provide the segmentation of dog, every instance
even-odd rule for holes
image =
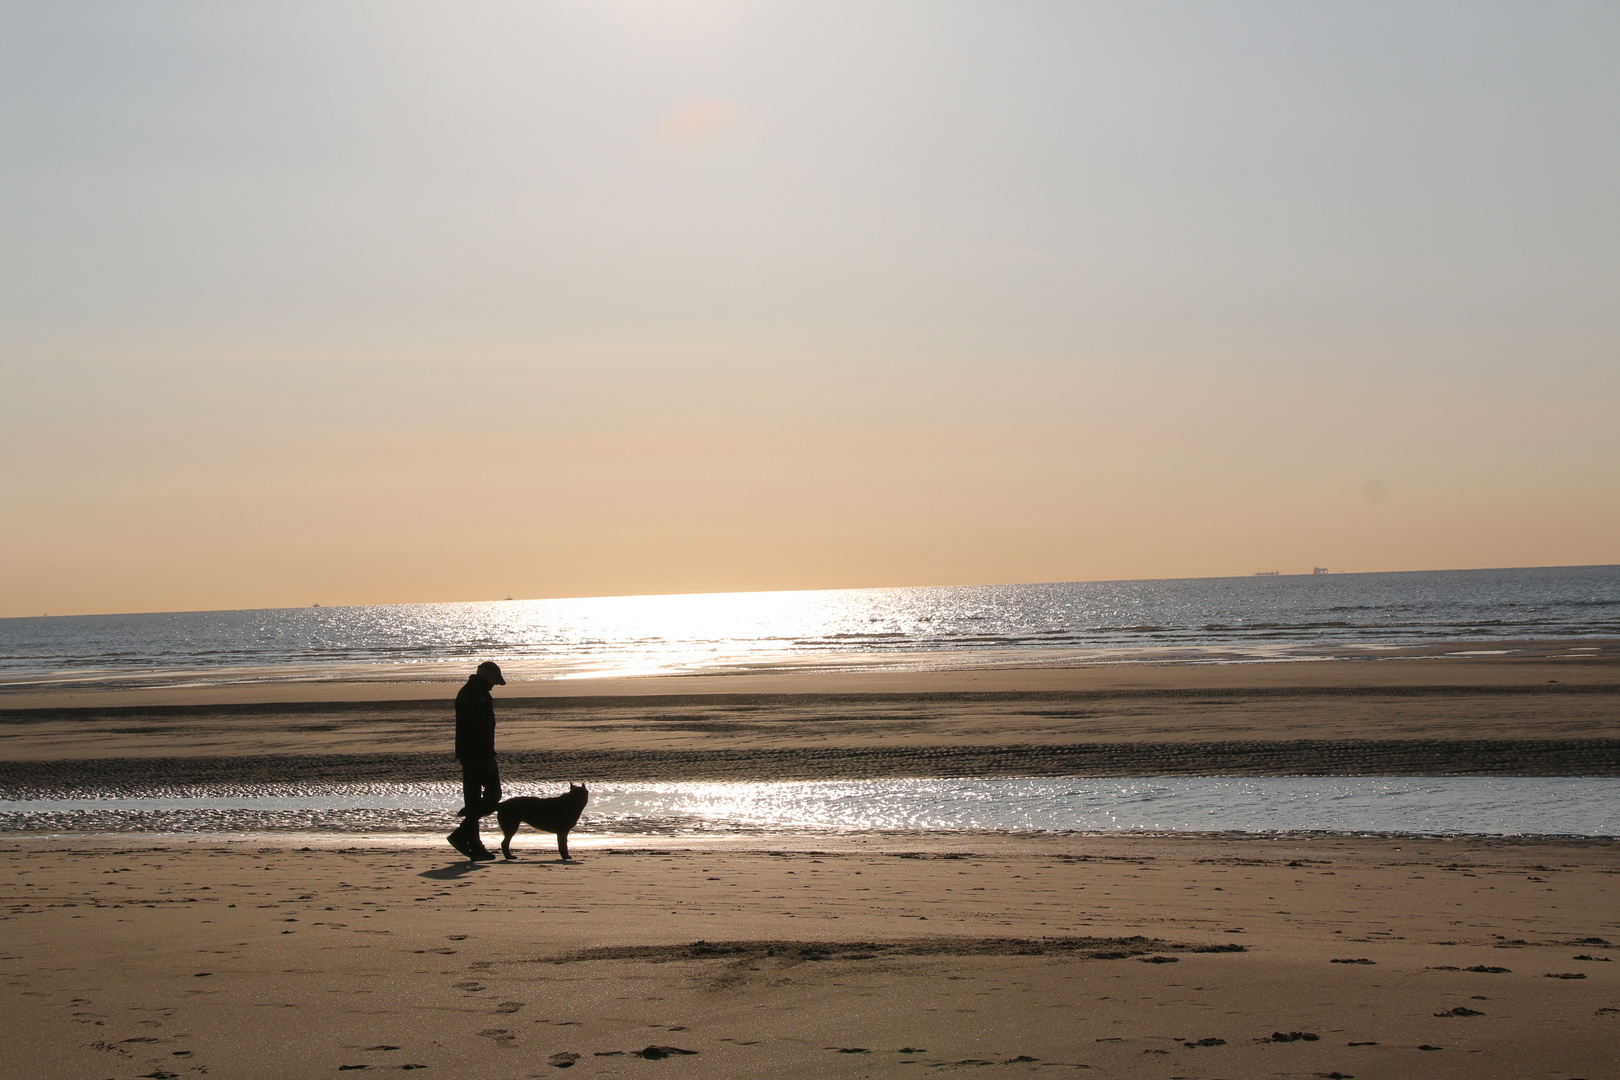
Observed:
[[[503,837],[500,847],[505,860],[515,860],[509,844],[521,824],[527,824],[539,830],[556,834],[561,861],[570,861],[567,844],[568,833],[576,825],[589,798],[587,786],[571,784],[567,794],[549,798],[515,797],[498,803],[495,812]]]

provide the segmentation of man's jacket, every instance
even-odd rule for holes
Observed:
[[[455,703],[456,726],[455,745],[455,758],[467,763],[483,763],[495,754],[494,744],[495,720],[492,697],[482,679],[474,675],[458,693]]]

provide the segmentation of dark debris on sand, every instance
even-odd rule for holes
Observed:
[[[632,1055],[640,1057],[646,1060],[657,1060],[676,1055],[696,1055],[699,1051],[664,1045],[650,1045],[638,1051],[631,1051]]]
[[[1247,951],[1243,945],[1197,945],[1136,936],[1123,938],[1071,937],[1015,938],[991,937],[940,937],[888,941],[821,942],[780,940],[698,941],[686,944],[606,946],[579,950],[556,957],[542,958],[540,962],[561,963],[606,960],[633,960],[648,962],[719,959],[774,959],[783,963],[868,960],[891,957],[962,956],[1058,956],[1102,960],[1123,959],[1167,952],[1198,953],[1234,953]],[[1162,957],[1153,962],[1165,962],[1174,958]]]

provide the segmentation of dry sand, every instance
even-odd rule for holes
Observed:
[[[1620,851],[1616,843],[1328,838],[897,836],[664,846],[578,843],[577,863],[560,865],[544,839],[524,834],[521,861],[470,866],[436,845],[293,841],[10,839],[0,851],[0,903],[8,1027],[4,1075],[93,1080],[141,1077],[323,1077],[346,1071],[499,1080],[552,1075],[703,1078],[1073,1075],[1136,1077],[1601,1078],[1620,1069]]]

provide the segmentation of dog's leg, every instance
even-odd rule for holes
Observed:
[[[558,845],[561,861],[570,861],[567,846],[567,839],[568,833],[566,829],[557,834]]]
[[[516,859],[510,848],[510,843],[518,828],[520,823],[516,821],[509,823],[502,821],[501,825],[503,833],[503,838],[501,844],[501,850],[504,857],[508,862]]]

